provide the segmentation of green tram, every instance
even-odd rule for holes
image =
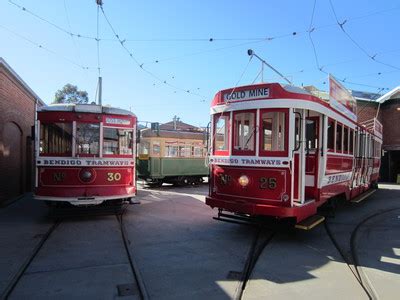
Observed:
[[[146,128],[141,130],[139,139],[137,165],[137,174],[139,179],[145,180],[148,185],[154,187],[158,187],[165,183],[170,183],[176,185],[192,185],[203,183],[203,177],[209,176],[209,169],[205,162],[207,134],[205,130],[190,125],[182,122],[175,116],[174,121],[159,125],[156,123],[152,123],[152,128]]]

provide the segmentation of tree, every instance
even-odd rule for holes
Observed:
[[[60,90],[59,90],[55,93],[55,97],[53,103],[58,103],[56,104],[65,103],[87,104],[89,100],[88,97],[88,93],[85,91],[80,91],[77,86],[71,84],[67,84]]]

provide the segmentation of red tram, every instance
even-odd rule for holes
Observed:
[[[67,104],[69,105],[53,105],[40,108],[37,113],[35,141],[36,151],[36,166],[35,199],[47,201],[51,204],[62,202],[68,202],[74,205],[95,205],[110,200],[130,199],[136,195],[135,166],[135,137],[137,120],[135,115],[128,111],[120,109],[95,105]]]
[[[224,211],[253,216],[272,216],[278,218],[292,218],[297,223],[317,214],[317,208],[334,196],[343,195],[349,200],[359,197],[369,189],[377,186],[380,164],[382,137],[382,126],[375,118],[366,124],[357,124],[355,102],[350,93],[331,76],[329,102],[299,87],[275,83],[251,85],[228,89],[218,92],[212,102],[211,109],[212,137],[209,161],[210,167],[210,191],[205,203],[213,208],[219,208],[220,213]]]

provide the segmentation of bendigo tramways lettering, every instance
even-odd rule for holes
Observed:
[[[276,178],[259,177],[261,178],[259,179],[260,185],[260,189],[275,189],[277,186],[277,182]]]

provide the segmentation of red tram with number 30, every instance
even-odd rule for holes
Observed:
[[[63,202],[68,202],[74,205],[95,205],[110,200],[119,201],[130,199],[136,195],[135,169],[135,137],[137,120],[135,115],[125,110],[95,105],[70,105],[53,105],[40,108],[37,113],[35,142],[36,150],[36,170],[35,199],[44,200],[51,204]]]
[[[209,161],[210,169],[210,191],[205,204],[219,209],[220,214],[227,212],[248,216],[270,216],[278,218],[292,218],[298,223],[316,214],[319,207],[333,197],[343,195],[348,201],[360,196],[368,190],[377,186],[379,174],[382,139],[382,126],[375,118],[366,124],[357,124],[355,102],[350,93],[331,76],[329,101],[324,100],[299,87],[274,83],[252,85],[223,90],[217,93],[212,103],[211,110],[212,135]]]

